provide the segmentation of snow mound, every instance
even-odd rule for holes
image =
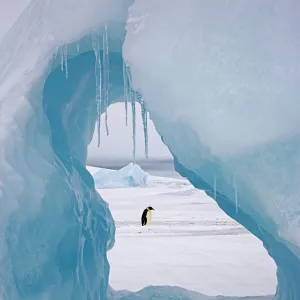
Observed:
[[[137,187],[146,187],[147,185],[148,173],[144,172],[138,164],[131,163],[119,170],[100,169],[93,177],[94,177],[95,184],[96,188],[116,188]]]

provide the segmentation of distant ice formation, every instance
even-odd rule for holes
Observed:
[[[101,169],[93,175],[95,183],[96,188],[102,189],[105,188],[113,188],[136,187],[146,187],[147,183],[148,173],[144,172],[139,165],[134,163],[131,163],[119,170],[115,170]]]
[[[239,297],[209,296],[192,291],[187,290],[176,286],[150,286],[136,292],[122,291],[115,291],[110,288],[109,293],[108,300],[272,300],[272,296],[247,297]]]

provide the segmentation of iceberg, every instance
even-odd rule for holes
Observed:
[[[7,31],[0,36],[0,167],[0,201],[1,207],[0,230],[0,298],[6,300],[93,300],[106,299],[109,279],[109,265],[106,254],[114,244],[115,226],[107,204],[96,191],[94,181],[86,169],[87,146],[90,142],[96,124],[100,133],[101,115],[105,118],[106,131],[109,135],[109,118],[106,107],[115,102],[124,102],[125,124],[129,105],[132,111],[133,157],[135,153],[135,102],[141,102],[144,124],[146,155],[147,151],[147,111],[174,158],[176,170],[196,187],[205,190],[227,214],[244,226],[262,241],[269,254],[277,265],[278,286],[274,300],[300,300],[300,242],[299,183],[300,131],[299,107],[300,43],[298,25],[300,14],[300,3],[293,0],[224,1],[174,0],[157,1],[139,0],[50,0],[28,0],[26,6],[10,5],[1,7],[1,11],[15,11],[19,15],[3,27]]]
[[[300,120],[298,114],[299,107],[300,51],[299,33],[295,25],[300,15],[300,4],[293,1],[237,1],[209,2],[192,0],[183,6],[181,1],[168,1],[152,2],[141,0],[134,2],[130,9],[127,25],[127,33],[123,47],[123,56],[131,71],[133,88],[142,94],[155,126],[174,157],[176,170],[196,187],[205,190],[208,195],[215,199],[222,209],[260,239],[277,265],[278,284],[275,299],[300,299],[300,287],[297,282],[300,274],[299,197],[299,164]]]
[[[113,188],[136,187],[146,187],[147,183],[148,173],[144,172],[138,164],[132,163],[118,170],[101,169],[93,175],[94,180],[96,188],[102,189],[105,188]]]

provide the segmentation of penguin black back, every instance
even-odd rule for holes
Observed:
[[[142,214],[141,221],[142,226],[143,226],[147,225],[150,220],[150,218],[149,220],[150,216],[151,210],[155,210],[150,206],[148,207],[144,210]]]
[[[147,216],[146,218],[147,214],[147,211],[148,213],[147,207],[143,212],[141,219],[142,226],[145,226],[147,222]]]

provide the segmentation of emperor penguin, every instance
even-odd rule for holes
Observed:
[[[146,208],[143,212],[141,219],[142,226],[149,225],[151,222],[151,213],[152,215],[151,211],[154,210],[151,206],[150,206]]]

